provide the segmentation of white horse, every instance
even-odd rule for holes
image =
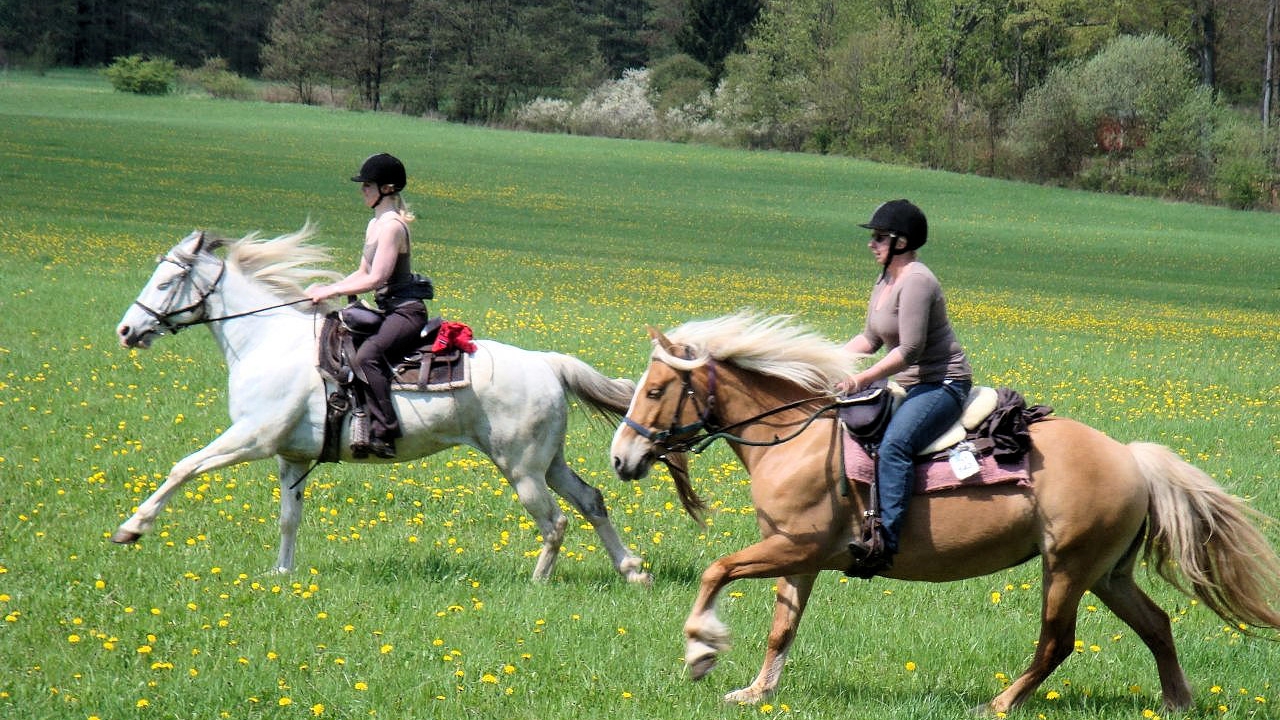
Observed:
[[[113,534],[112,541],[131,544],[151,530],[168,499],[189,479],[218,468],[276,455],[280,467],[280,547],[275,569],[285,573],[294,567],[297,532],[302,510],[306,476],[321,453],[326,411],[327,384],[317,370],[317,312],[301,293],[306,281],[337,276],[315,266],[330,259],[327,250],[308,242],[315,233],[309,222],[299,231],[266,241],[252,235],[234,242],[194,232],[169,250],[116,329],[122,346],[148,348],[155,338],[195,324],[208,324],[227,361],[230,427],[204,448],[180,460],[162,483]],[[471,386],[442,392],[395,392],[395,403],[404,434],[397,442],[398,459],[421,457],[465,443],[489,455],[538,525],[544,542],[533,573],[534,581],[550,577],[568,523],[548,486],[565,498],[594,526],[618,572],[631,582],[650,583],[639,558],[629,552],[609,519],[600,491],[582,481],[565,462],[563,450],[568,414],[567,390],[598,410],[616,417],[627,408],[635,385],[631,380],[606,378],[583,361],[558,353],[530,351],[482,339],[471,361]],[[342,461],[351,461],[348,423],[344,423]],[[225,261],[212,251],[226,246]],[[374,456],[362,462],[384,462]]]

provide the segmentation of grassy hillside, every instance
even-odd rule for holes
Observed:
[[[606,455],[611,429],[576,417],[567,454],[578,473],[603,490],[623,537],[649,562],[657,580],[648,591],[622,584],[590,532],[574,523],[553,583],[528,585],[538,534],[488,460],[467,449],[379,468],[328,465],[315,472],[301,535],[298,573],[266,577],[276,544],[274,463],[254,463],[200,477],[175,499],[154,534],[130,549],[111,546],[105,537],[163,478],[175,460],[208,442],[227,423],[222,359],[203,330],[163,339],[148,353],[118,349],[112,330],[163,252],[196,226],[232,235],[283,233],[314,219],[345,268],[355,262],[367,214],[349,177],[369,153],[390,150],[408,165],[417,268],[436,278],[439,311],[503,342],[576,354],[611,375],[638,376],[648,352],[644,323],[667,326],[744,307],[795,314],[836,339],[856,333],[875,271],[861,223],[882,200],[909,196],[929,213],[931,236],[922,256],[947,287],[955,323],[982,383],[1008,386],[1122,439],[1165,442],[1268,513],[1280,515],[1280,385],[1275,371],[1280,331],[1280,221],[1276,216],[1050,189],[831,158],[493,131],[396,116],[182,97],[147,98],[117,94],[94,75],[0,76],[0,528],[0,715],[33,718],[212,717],[736,718],[770,714],[816,717],[961,718],[1022,671],[1032,652],[1040,598],[1037,565],[947,586],[822,578],[774,702],[755,708],[722,705],[719,696],[750,681],[758,668],[772,600],[769,582],[736,583],[720,609],[738,641],[711,678],[695,686],[682,674],[680,628],[705,565],[757,538],[744,474],[723,446],[692,460],[696,486],[719,509],[704,532],[681,515],[665,475],[628,487],[611,476]],[[1112,615],[1082,607],[1079,650],[1021,714],[1051,719],[1163,717],[1151,655]],[[1280,645],[1243,637],[1201,607],[1152,580],[1153,595],[1171,614],[1200,717],[1275,717]]]

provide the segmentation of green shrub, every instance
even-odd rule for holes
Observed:
[[[1222,108],[1217,105],[1209,88],[1201,86],[1194,89],[1186,95],[1182,105],[1171,110],[1161,123],[1152,130],[1145,146],[1135,151],[1135,157],[1142,162],[1142,170],[1160,194],[1183,199],[1196,199],[1206,195],[1214,172],[1214,138],[1219,125],[1225,117]]]
[[[1217,156],[1212,180],[1215,194],[1220,201],[1231,207],[1242,209],[1261,207],[1267,203],[1277,179],[1267,156],[1262,150],[1263,143],[1261,127],[1255,122],[1236,115],[1230,115],[1225,118],[1214,139]]]
[[[148,59],[141,55],[133,55],[125,57],[117,57],[112,64],[104,70],[104,74],[116,90],[147,95],[163,95],[171,92],[177,75],[177,70],[174,62],[166,58]]]
[[[182,71],[182,78],[185,83],[203,90],[216,98],[242,100],[251,99],[254,95],[251,83],[245,78],[231,71],[225,59],[221,58],[208,58],[200,69]]]
[[[1026,95],[1011,123],[1007,143],[1015,175],[1023,179],[1041,181],[1074,176],[1081,168],[1085,157],[1093,148],[1093,134],[1089,119],[1082,117],[1076,87],[1077,65],[1065,64],[1052,70],[1044,82]]]

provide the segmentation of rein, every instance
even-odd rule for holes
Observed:
[[[311,301],[307,297],[251,310],[218,317],[207,317],[183,323],[174,322],[171,318],[203,307],[225,277],[227,271],[226,262],[214,256],[219,264],[218,276],[207,287],[201,288],[196,285],[198,297],[194,302],[180,309],[160,312],[135,299],[134,305],[153,317],[169,333],[175,335],[184,328],[245,317],[272,310],[295,305]],[[195,285],[195,279],[191,276],[196,263],[188,263],[165,255],[159,262],[168,262],[181,268],[181,277],[184,282],[188,279]],[[319,465],[321,461],[317,460],[290,486],[289,491],[295,490]],[[199,241],[203,243],[203,233]]]
[[[239,318],[311,301],[305,297],[294,301],[284,302],[248,311],[217,317],[207,317],[183,323],[172,322],[172,318],[185,313],[191,312],[203,306],[216,289],[226,275],[226,262],[219,259],[219,272],[214,281],[204,288],[197,287],[198,299],[185,307],[161,313],[139,301],[134,301],[135,305],[154,318],[169,333],[175,335],[184,328]],[[195,263],[188,263],[166,256],[160,261],[172,263],[182,269],[182,276],[184,280],[191,275]]]
[[[640,435],[669,453],[691,452],[699,454],[719,439],[743,445],[762,447],[781,445],[797,437],[822,415],[839,406],[839,402],[830,402],[817,409],[792,433],[766,441],[752,441],[730,432],[750,425],[783,412],[801,407],[828,396],[817,396],[794,401],[762,412],[741,421],[717,427],[712,425],[712,415],[715,404],[716,366],[713,360],[708,363],[708,398],[705,408],[700,411],[698,421],[682,426],[675,425],[686,398],[698,405],[690,371],[681,371],[682,385],[682,394],[673,417],[672,427],[666,430],[656,431],[646,427],[625,416],[623,422]]]

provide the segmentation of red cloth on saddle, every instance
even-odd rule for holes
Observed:
[[[474,353],[477,347],[473,341],[473,333],[470,327],[463,323],[450,321],[446,321],[441,324],[435,341],[431,349],[431,353],[439,353],[454,347],[467,353]]]
[[[978,474],[962,480],[956,478],[947,459],[916,462],[916,478],[913,494],[923,494],[963,487],[971,487],[1013,483],[1028,488],[1031,483],[1025,454],[1017,463],[1008,464],[999,462],[989,453],[977,458],[980,470]],[[848,478],[863,484],[869,484],[874,470],[874,463],[859,442],[842,429],[845,471]]]

